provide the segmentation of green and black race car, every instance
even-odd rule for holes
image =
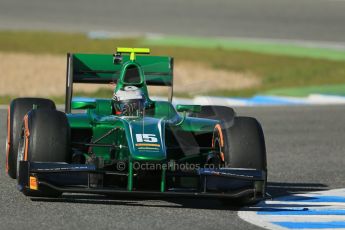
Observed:
[[[149,49],[141,48],[118,48],[115,55],[93,54],[68,54],[65,112],[58,111],[51,100],[38,98],[17,98],[12,101],[8,109],[8,129],[6,155],[6,169],[10,177],[17,178],[19,190],[29,196],[59,196],[63,193],[86,193],[114,195],[207,197],[223,199],[226,203],[242,203],[255,202],[265,198],[267,177],[266,151],[264,137],[260,123],[255,118],[236,116],[232,108],[221,106],[180,105],[172,106],[173,80],[173,57],[136,55],[149,53]],[[109,99],[73,98],[73,83],[116,84],[113,95],[109,95]],[[147,85],[170,86],[169,101],[154,101],[150,99]]]

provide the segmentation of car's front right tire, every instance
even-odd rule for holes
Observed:
[[[12,100],[8,108],[7,119],[7,127],[6,150],[6,170],[9,176],[14,179],[17,177],[17,165],[16,167],[17,161],[17,156],[19,140],[21,129],[22,122],[25,114],[29,112],[35,104],[39,108],[55,110],[56,106],[55,106],[54,102],[48,99],[38,98],[17,98]]]
[[[33,109],[24,118],[21,135],[20,136],[18,152],[18,166],[20,160],[32,162],[68,162],[70,159],[70,127],[66,115],[62,112],[56,110],[42,109]],[[36,191],[31,190],[28,188],[22,188],[23,193],[28,196],[46,196],[53,197],[61,195],[61,192],[54,191],[49,188],[44,187]],[[16,170],[20,173],[20,167]],[[19,173],[17,177],[21,177]]]

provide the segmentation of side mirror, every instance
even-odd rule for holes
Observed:
[[[96,107],[96,101],[94,100],[87,100],[83,99],[81,100],[73,100],[71,105],[72,109],[79,110],[91,109],[95,109]]]
[[[189,112],[196,113],[201,112],[201,106],[199,105],[183,105],[180,104],[176,105],[176,110],[179,112]]]

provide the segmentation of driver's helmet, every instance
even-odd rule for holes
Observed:
[[[112,102],[113,104],[114,111],[116,115],[127,116],[140,116],[143,114],[146,103],[146,99],[144,94],[141,89],[135,86],[127,86],[113,94]]]

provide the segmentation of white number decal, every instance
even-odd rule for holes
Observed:
[[[142,142],[157,143],[158,141],[158,139],[157,139],[155,134],[136,134],[136,138],[137,142]]]

